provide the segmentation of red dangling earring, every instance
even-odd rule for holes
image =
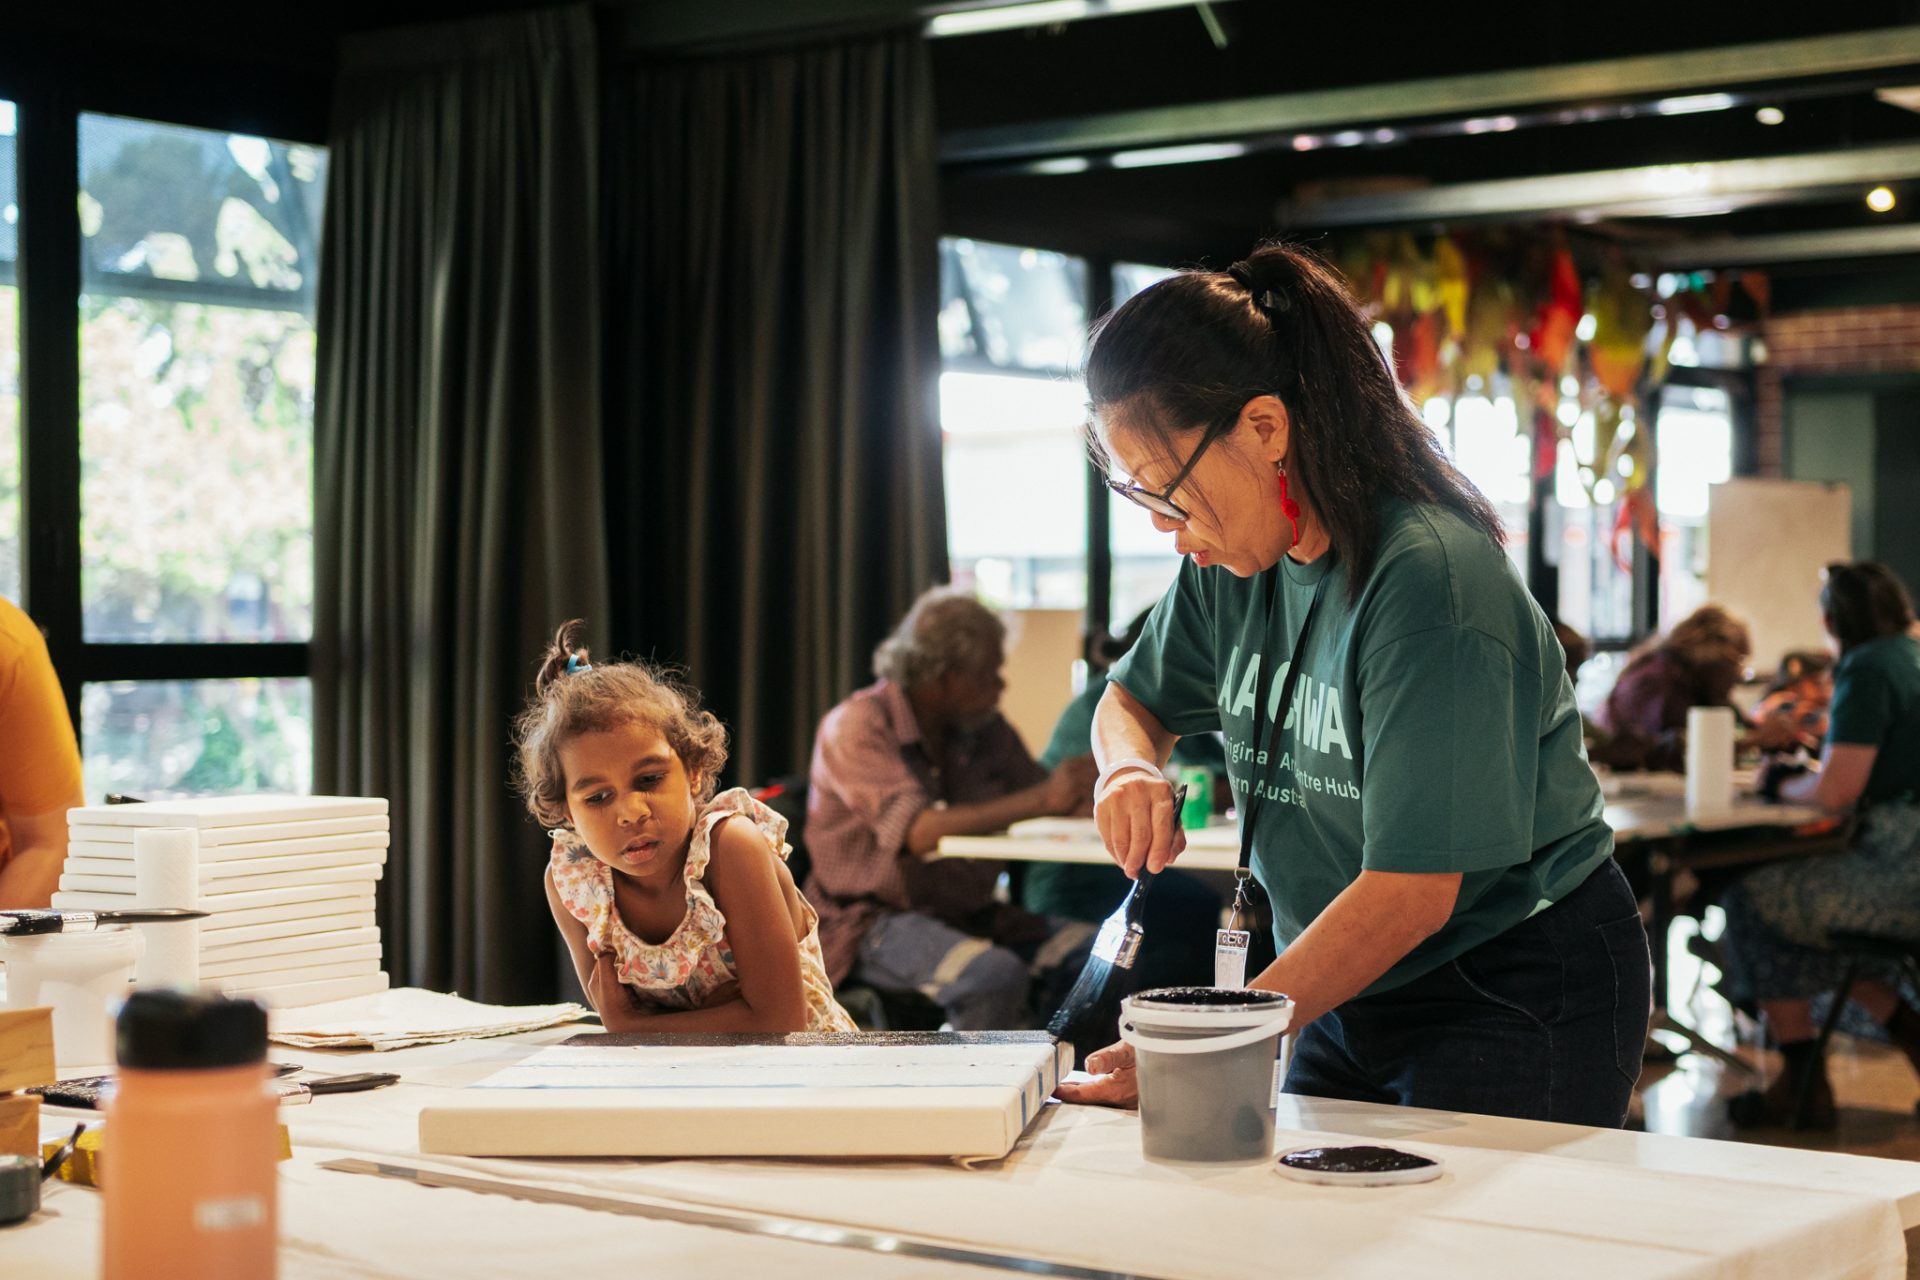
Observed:
[[[1299,503],[1289,494],[1287,471],[1283,460],[1276,463],[1282,512],[1289,521],[1292,532],[1292,541],[1288,550],[1298,546],[1300,538],[1298,521],[1300,514]]]

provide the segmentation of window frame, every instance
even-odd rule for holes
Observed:
[[[1648,399],[1656,421],[1659,404],[1668,387],[1705,386],[1724,390],[1729,395],[1734,477],[1759,474],[1754,381],[1751,370],[1725,370],[1677,366],[1669,368],[1664,379]],[[1088,636],[1102,636],[1112,625],[1113,556],[1108,486],[1102,473],[1089,461],[1087,472],[1087,519],[1085,629]],[[1533,476],[1527,507],[1528,544],[1524,577],[1528,590],[1551,616],[1558,616],[1560,570],[1556,559],[1548,557],[1549,510],[1557,505],[1552,472]],[[1627,650],[1658,630],[1661,568],[1658,551],[1647,547],[1633,540],[1631,564],[1632,619],[1630,635],[1590,637],[1597,651]],[[1014,246],[1078,257],[1086,266],[1086,313],[1095,325],[1115,306],[1120,259],[1034,243]],[[996,372],[1048,372],[1003,367],[977,354],[968,356],[943,356],[941,368]],[[1542,431],[1558,437],[1558,424],[1538,411],[1519,420],[1518,431],[1538,449]],[[1011,246],[1012,240],[971,237]],[[964,233],[948,231],[941,238],[964,238]]]
[[[212,106],[191,88],[177,96],[156,86],[101,87],[107,76],[0,75],[0,95],[16,105],[17,257],[13,270],[19,294],[22,570],[20,603],[44,633],[76,733],[82,734],[81,693],[86,683],[312,678],[310,642],[89,642],[83,630],[81,539],[81,297],[122,295],[276,310],[306,310],[318,282],[298,292],[238,289],[215,282],[180,282],[134,277],[105,279],[84,270],[80,217],[80,123],[82,115],[115,115],[163,124],[272,137],[281,141],[325,147],[324,124],[297,103],[288,110],[264,112]]]

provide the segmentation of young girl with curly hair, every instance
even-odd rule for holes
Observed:
[[[549,906],[569,948],[584,990],[608,1030],[775,1033],[852,1031],[855,1024],[835,1000],[821,960],[816,915],[786,869],[785,820],[738,788],[714,794],[727,749],[725,727],[697,704],[697,695],[661,671],[630,661],[595,664],[574,643],[578,620],[562,626],[539,671],[533,698],[515,723],[520,788],[532,813],[554,836],[545,882]]]

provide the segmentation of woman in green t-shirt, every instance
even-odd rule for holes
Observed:
[[[1183,848],[1160,769],[1178,736],[1221,730],[1252,873],[1271,899],[1278,958],[1249,984],[1293,997],[1297,1033],[1285,1088],[1303,1094],[1604,1125],[1623,1123],[1639,1068],[1650,1007],[1650,962],[1636,905],[1616,867],[1559,642],[1509,564],[1496,511],[1448,461],[1395,382],[1364,317],[1334,271],[1307,251],[1268,245],[1225,272],[1185,272],[1144,290],[1103,322],[1087,358],[1093,442],[1115,489],[1145,508],[1187,560],[1132,651],[1116,666],[1095,718],[1096,818],[1111,855],[1130,874],[1171,864]],[[1090,1058],[1093,1082],[1060,1089],[1067,1101],[1133,1103],[1131,1051],[1117,1045]]]
[[[1739,1124],[1785,1124],[1794,1118],[1803,1085],[1808,1089],[1807,1123],[1825,1129],[1835,1124],[1834,1097],[1816,1048],[1811,997],[1835,992],[1844,969],[1826,941],[1832,932],[1862,933],[1897,940],[1920,941],[1920,641],[1913,636],[1914,612],[1905,588],[1885,566],[1871,562],[1829,564],[1819,599],[1824,623],[1837,649],[1827,738],[1817,769],[1776,783],[1780,798],[1840,812],[1862,810],[1853,845],[1845,853],[1774,863],[1747,875],[1725,895],[1727,973],[1735,998],[1757,1001],[1786,1066],[1767,1089],[1730,1099],[1729,1114]],[[1920,1068],[1920,1017],[1885,975],[1855,984],[1850,998]]]

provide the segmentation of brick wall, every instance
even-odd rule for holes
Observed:
[[[1756,377],[1757,459],[1760,475],[1780,476],[1783,464],[1782,378],[1800,375],[1830,375],[1920,372],[1920,305],[1900,304],[1802,312],[1769,317],[1762,331],[1768,354]]]

